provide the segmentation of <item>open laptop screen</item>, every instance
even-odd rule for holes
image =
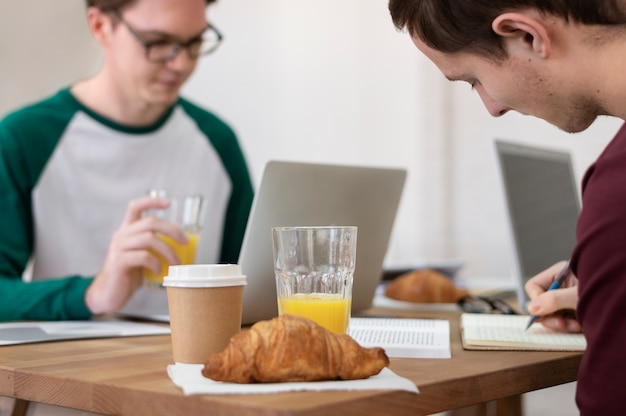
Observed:
[[[571,158],[568,152],[551,150],[496,140],[496,148],[506,200],[510,227],[515,253],[516,278],[518,301],[525,312],[528,299],[523,287],[528,279],[557,262],[568,259],[575,244],[575,229],[580,207],[576,181],[573,171]]]
[[[401,196],[406,174],[406,169],[363,166],[354,166],[278,161],[269,161],[265,166],[262,179],[249,218],[239,260],[243,273],[249,278],[244,293],[242,322],[246,324],[274,317],[278,315],[271,232],[273,226],[312,226],[337,225],[358,227],[356,265],[352,294],[352,312],[370,308],[378,283],[382,278],[383,262]]]

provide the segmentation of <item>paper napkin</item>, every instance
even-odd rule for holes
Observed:
[[[201,374],[203,364],[185,364],[177,363],[167,366],[168,374],[173,383],[182,389],[185,395],[202,394],[252,394],[279,393],[297,391],[359,390],[405,390],[411,392],[418,393],[418,389],[412,381],[397,375],[386,367],[377,375],[361,380],[304,382],[241,384],[220,382],[214,381],[205,377]]]

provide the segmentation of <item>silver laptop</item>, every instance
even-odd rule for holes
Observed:
[[[407,172],[403,169],[275,161],[271,161],[266,164],[261,181],[252,206],[239,258],[243,273],[248,277],[244,293],[242,323],[249,324],[277,316],[277,301],[273,262],[271,226],[339,225],[358,226],[356,266],[353,286],[352,311],[360,311],[371,306],[377,285],[382,278],[383,263]],[[166,293],[164,289],[143,287],[135,293],[129,302],[118,314],[129,317],[169,322]]]
[[[253,204],[240,255],[239,262],[248,280],[244,293],[242,322],[246,324],[278,316],[273,258],[271,226],[343,225],[358,227],[356,265],[353,287],[352,302],[353,313],[371,307],[376,288],[382,277],[383,263],[407,172],[402,169],[271,161],[265,167],[260,185]]]
[[[496,140],[495,145],[506,203],[510,229],[514,250],[514,275],[516,286],[517,298],[521,309],[526,312],[529,299],[524,289],[527,280],[560,260],[568,260],[575,245],[575,230],[580,207],[577,183],[573,170],[571,157],[568,152],[512,143],[502,140]]]

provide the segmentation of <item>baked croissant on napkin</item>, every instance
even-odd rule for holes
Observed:
[[[333,333],[306,318],[290,315],[283,315],[271,320],[257,322],[249,330],[238,333],[232,337],[228,346],[222,351],[209,356],[202,371],[203,375],[213,380],[240,383],[336,380],[364,379],[377,374],[389,364],[389,359],[382,348],[362,348],[349,335]]]
[[[385,289],[385,296],[393,299],[418,303],[455,303],[461,298],[468,294],[467,290],[456,287],[452,280],[444,275],[432,269],[423,269],[407,273],[396,278],[387,285]]]

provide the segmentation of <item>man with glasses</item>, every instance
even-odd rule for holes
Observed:
[[[94,77],[78,82],[47,99],[9,114],[0,124],[0,320],[30,320],[84,319],[96,314],[115,312],[123,306],[141,285],[145,268],[159,271],[157,253],[173,264],[180,262],[173,250],[156,236],[161,233],[185,244],[186,238],[178,227],[157,218],[141,215],[147,210],[165,208],[168,201],[147,196],[148,189],[164,189],[173,194],[203,194],[208,202],[196,261],[206,263],[237,262],[253,194],[251,181],[244,157],[233,131],[220,119],[179,96],[179,91],[194,70],[199,58],[216,50],[223,36],[206,18],[206,7],[215,0],[87,0],[87,19],[91,33],[103,51],[103,66]],[[30,259],[32,282],[23,281],[22,276]]]

